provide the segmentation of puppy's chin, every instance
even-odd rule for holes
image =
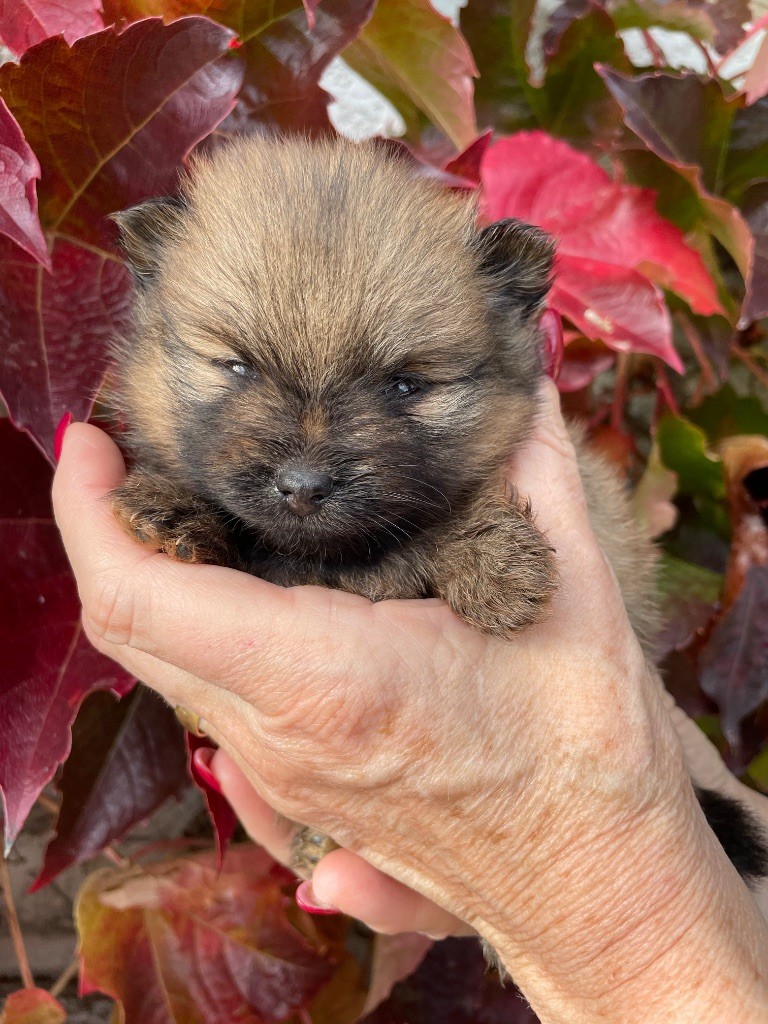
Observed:
[[[283,507],[270,503],[263,507],[256,503],[228,503],[228,508],[250,532],[257,535],[260,543],[268,552],[295,559],[341,564],[351,562],[374,561],[384,553],[407,542],[412,532],[405,524],[389,518],[385,529],[380,521],[362,522],[337,502],[331,502],[309,515],[302,517]]]

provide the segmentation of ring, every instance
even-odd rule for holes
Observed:
[[[174,709],[175,714],[178,720],[185,729],[194,736],[200,737],[204,737],[208,735],[204,727],[202,717],[185,706],[176,705]]]

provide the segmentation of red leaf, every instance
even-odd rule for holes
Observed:
[[[112,254],[63,241],[56,242],[53,252],[53,274],[47,274],[29,257],[22,256],[12,244],[0,239],[0,347],[5,355],[0,365],[0,393],[16,426],[27,431],[52,463],[55,427],[66,410],[72,412],[76,420],[87,420],[107,367],[110,342],[129,327],[130,285],[128,273]]]
[[[171,796],[180,797],[189,783],[182,731],[171,709],[151,691],[138,685],[119,703],[106,693],[93,694],[85,703],[74,725],[72,750],[58,785],[63,798],[56,825],[56,833],[48,844],[42,869],[32,887],[33,891],[47,884],[66,868],[96,855],[106,846],[120,840],[129,829],[151,815]]]
[[[455,157],[445,163],[444,170],[450,174],[458,176],[474,186],[479,185],[480,181],[482,160],[491,142],[493,132],[489,130],[477,138],[466,148]]]
[[[19,990],[8,996],[0,1018],[0,1024],[66,1024],[66,1012],[58,1000],[44,990],[36,988]]]
[[[566,343],[561,367],[557,380],[558,389],[564,393],[571,393],[587,387],[598,375],[606,370],[613,364],[615,356],[601,344],[577,335],[571,339],[566,336]]]
[[[82,634],[77,588],[53,520],[49,497],[50,469],[25,436],[14,429],[7,420],[0,420],[0,460],[4,467],[4,485],[0,492],[0,578],[5,583],[0,592],[0,715],[0,785],[4,803],[6,848],[10,847],[35,800],[69,752],[71,726],[81,700],[90,691],[102,688],[125,693],[133,683],[131,677],[92,648]]]
[[[126,1024],[165,1024],[182,1019],[187,1024],[277,1024],[306,1009],[332,978],[337,965],[345,967],[345,998],[353,997],[359,1012],[364,1000],[361,972],[343,946],[348,923],[342,918],[319,925],[298,911],[287,894],[294,881],[288,871],[276,864],[263,850],[251,845],[230,850],[219,873],[212,854],[119,872],[108,869],[91,876],[80,895],[76,910],[83,969],[80,982],[83,991],[102,990],[120,1002]],[[350,1024],[356,1017],[350,1013],[327,1017],[341,1024]]]
[[[319,86],[319,79],[332,60],[355,38],[372,13],[376,0],[326,0],[316,8],[313,23],[301,8],[282,7],[274,17],[260,21],[257,32],[244,29],[241,34],[244,45],[235,52],[244,63],[245,73],[236,108],[219,129],[224,135],[263,132],[264,128],[280,131],[300,131],[315,135],[333,131],[327,112],[330,96]]]
[[[101,219],[108,213],[174,189],[181,163],[192,147],[210,132],[231,109],[242,75],[236,59],[217,60],[226,50],[233,33],[204,18],[189,17],[165,26],[160,18],[145,19],[117,33],[113,27],[77,41],[71,48],[60,38],[51,39],[25,54],[18,65],[7,64],[0,68],[0,89],[42,165],[43,175],[39,193],[43,227],[52,234],[64,233],[100,246],[113,235]]]
[[[237,817],[226,799],[222,794],[215,779],[210,772],[203,771],[194,757],[195,751],[199,749],[215,749],[215,745],[205,737],[198,737],[191,733],[186,733],[186,742],[188,757],[188,770],[193,780],[204,796],[209,816],[215,834],[219,867],[221,867],[225,853],[234,835],[238,822]]]
[[[588,337],[601,340],[618,351],[638,351],[660,356],[677,370],[682,367],[672,345],[670,318],[658,284],[678,293],[698,312],[709,314],[721,310],[714,285],[697,253],[686,245],[679,230],[656,214],[653,193],[612,182],[606,172],[585,155],[541,132],[519,133],[491,146],[483,161],[484,212],[491,221],[511,216],[535,223],[552,232],[558,241],[557,276],[550,301]]]
[[[432,162],[429,155],[398,138],[378,138],[379,144],[389,150],[390,154],[408,163],[414,176],[426,178],[442,185],[447,188],[462,190],[471,190],[476,188],[478,184],[477,178],[472,176],[476,173],[474,166],[480,159],[490,139],[490,133],[480,137],[467,149],[441,166]]]
[[[100,0],[4,0],[0,0],[0,40],[17,55],[21,55],[32,46],[51,36],[61,35],[70,43],[83,36],[100,30],[103,26]]]
[[[35,182],[40,176],[40,167],[36,157],[27,143],[20,128],[4,101],[0,98],[0,231],[14,241],[44,266],[49,267],[50,261],[37,212],[37,198]]]
[[[0,245],[0,344],[6,355],[0,371],[0,389],[15,424],[27,430],[51,459],[54,427],[67,409],[80,419],[87,418],[106,369],[109,342],[128,327],[128,276],[111,248],[112,232],[103,215],[154,195],[174,190],[182,158],[231,108],[241,73],[236,61],[218,61],[233,35],[204,18],[186,18],[166,27],[159,18],[134,24],[118,35],[112,28],[78,41],[71,49],[61,38],[49,39],[25,54],[19,65],[7,64],[0,68],[0,88],[42,164],[43,176],[39,191],[43,224],[52,243],[53,276],[43,275],[42,269],[7,243]]]

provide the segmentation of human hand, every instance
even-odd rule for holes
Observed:
[[[305,886],[304,898],[325,913],[334,909],[361,920],[374,930],[387,934],[420,930],[432,938],[443,938],[449,935],[466,935],[472,931],[465,923],[429,900],[381,872],[360,857],[347,850],[340,849],[326,856],[315,870],[312,882]],[[213,782],[228,800],[251,839],[268,850],[272,856],[286,866],[290,865],[292,828],[257,792],[234,760],[223,749],[199,748],[198,753],[213,777]],[[749,806],[768,834],[768,798],[743,785],[728,769],[715,747],[693,721],[666,694],[664,699],[682,746],[686,764],[691,777],[701,786],[738,800]],[[768,919],[768,878],[753,888],[753,894],[764,918]]]
[[[437,601],[371,603],[351,595],[312,588],[284,590],[224,568],[178,564],[142,548],[117,528],[104,496],[123,479],[123,463],[114,445],[96,429],[78,425],[68,430],[55,487],[56,512],[82,593],[85,627],[94,644],[176,703],[185,704],[204,717],[208,731],[229,752],[270,807],[324,830],[350,851],[475,928],[494,944],[535,1007],[547,1004],[569,1022],[593,1017],[575,1015],[575,1004],[596,1006],[610,978],[611,1002],[630,1022],[627,1007],[638,978],[702,934],[700,894],[716,874],[719,894],[736,891],[736,942],[757,928],[739,881],[712,839],[694,803],[669,717],[627,621],[615,580],[591,534],[573,453],[550,385],[538,434],[515,467],[515,483],[533,501],[539,523],[557,549],[562,583],[548,620],[508,644],[477,635]]]

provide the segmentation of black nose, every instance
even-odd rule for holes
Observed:
[[[275,483],[278,490],[284,495],[286,502],[293,512],[302,517],[317,511],[322,501],[331,494],[333,487],[333,480],[330,475],[305,468],[294,467],[279,471],[276,476]]]

